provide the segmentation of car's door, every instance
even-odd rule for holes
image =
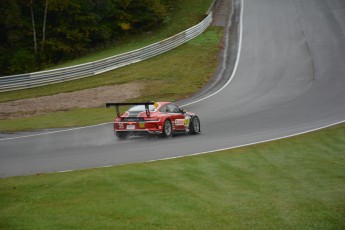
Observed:
[[[176,130],[184,130],[185,128],[185,117],[181,109],[174,104],[172,103],[167,105],[166,105],[169,111],[169,114],[171,117],[172,122],[175,127]]]

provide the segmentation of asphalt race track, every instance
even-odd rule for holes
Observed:
[[[238,18],[242,18],[241,23],[232,22],[232,26],[236,23],[239,41],[236,49],[240,50],[235,66],[228,64],[234,55],[233,43],[228,41],[218,72],[221,79],[228,79],[211,87],[211,91],[196,96],[197,102],[190,104],[191,100],[182,103],[187,104],[184,108],[197,113],[201,120],[202,134],[194,136],[183,135],[167,139],[147,138],[133,138],[123,141],[117,140],[112,133],[112,124],[107,124],[60,132],[14,139],[4,139],[0,141],[0,177],[4,177],[114,165],[176,157],[249,144],[288,136],[316,129],[345,121],[345,0],[243,0],[243,15],[237,7]],[[234,39],[229,34],[226,39]],[[202,99],[209,94],[213,96]]]

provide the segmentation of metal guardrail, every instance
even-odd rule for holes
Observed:
[[[144,60],[158,55],[173,49],[196,37],[205,31],[211,23],[213,18],[213,14],[212,9],[217,1],[215,0],[212,4],[205,19],[198,24],[186,30],[171,37],[161,41],[136,50],[114,56],[96,61],[73,66],[50,70],[17,75],[6,76],[0,77],[0,92],[31,88],[51,84],[87,77],[95,75]]]

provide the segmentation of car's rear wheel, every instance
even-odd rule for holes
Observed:
[[[164,123],[162,132],[162,136],[164,137],[168,137],[172,136],[172,124],[170,120],[168,118]]]
[[[200,131],[200,121],[198,117],[196,116],[195,116],[191,118],[190,127],[190,134],[193,134],[194,135],[199,133]]]
[[[126,132],[116,132],[116,134],[114,134],[118,137],[116,138],[122,139],[126,139],[128,137],[128,133]]]

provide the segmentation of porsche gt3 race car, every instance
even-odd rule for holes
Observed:
[[[200,121],[197,115],[195,114],[181,109],[173,103],[169,102],[145,102],[143,103],[106,103],[106,107],[115,107],[117,116],[114,121],[114,134],[120,139],[124,139],[131,135],[135,135],[156,134],[165,137],[169,137],[176,133],[182,133],[197,134],[201,132],[200,127]],[[132,106],[125,112],[121,116],[119,106]]]

